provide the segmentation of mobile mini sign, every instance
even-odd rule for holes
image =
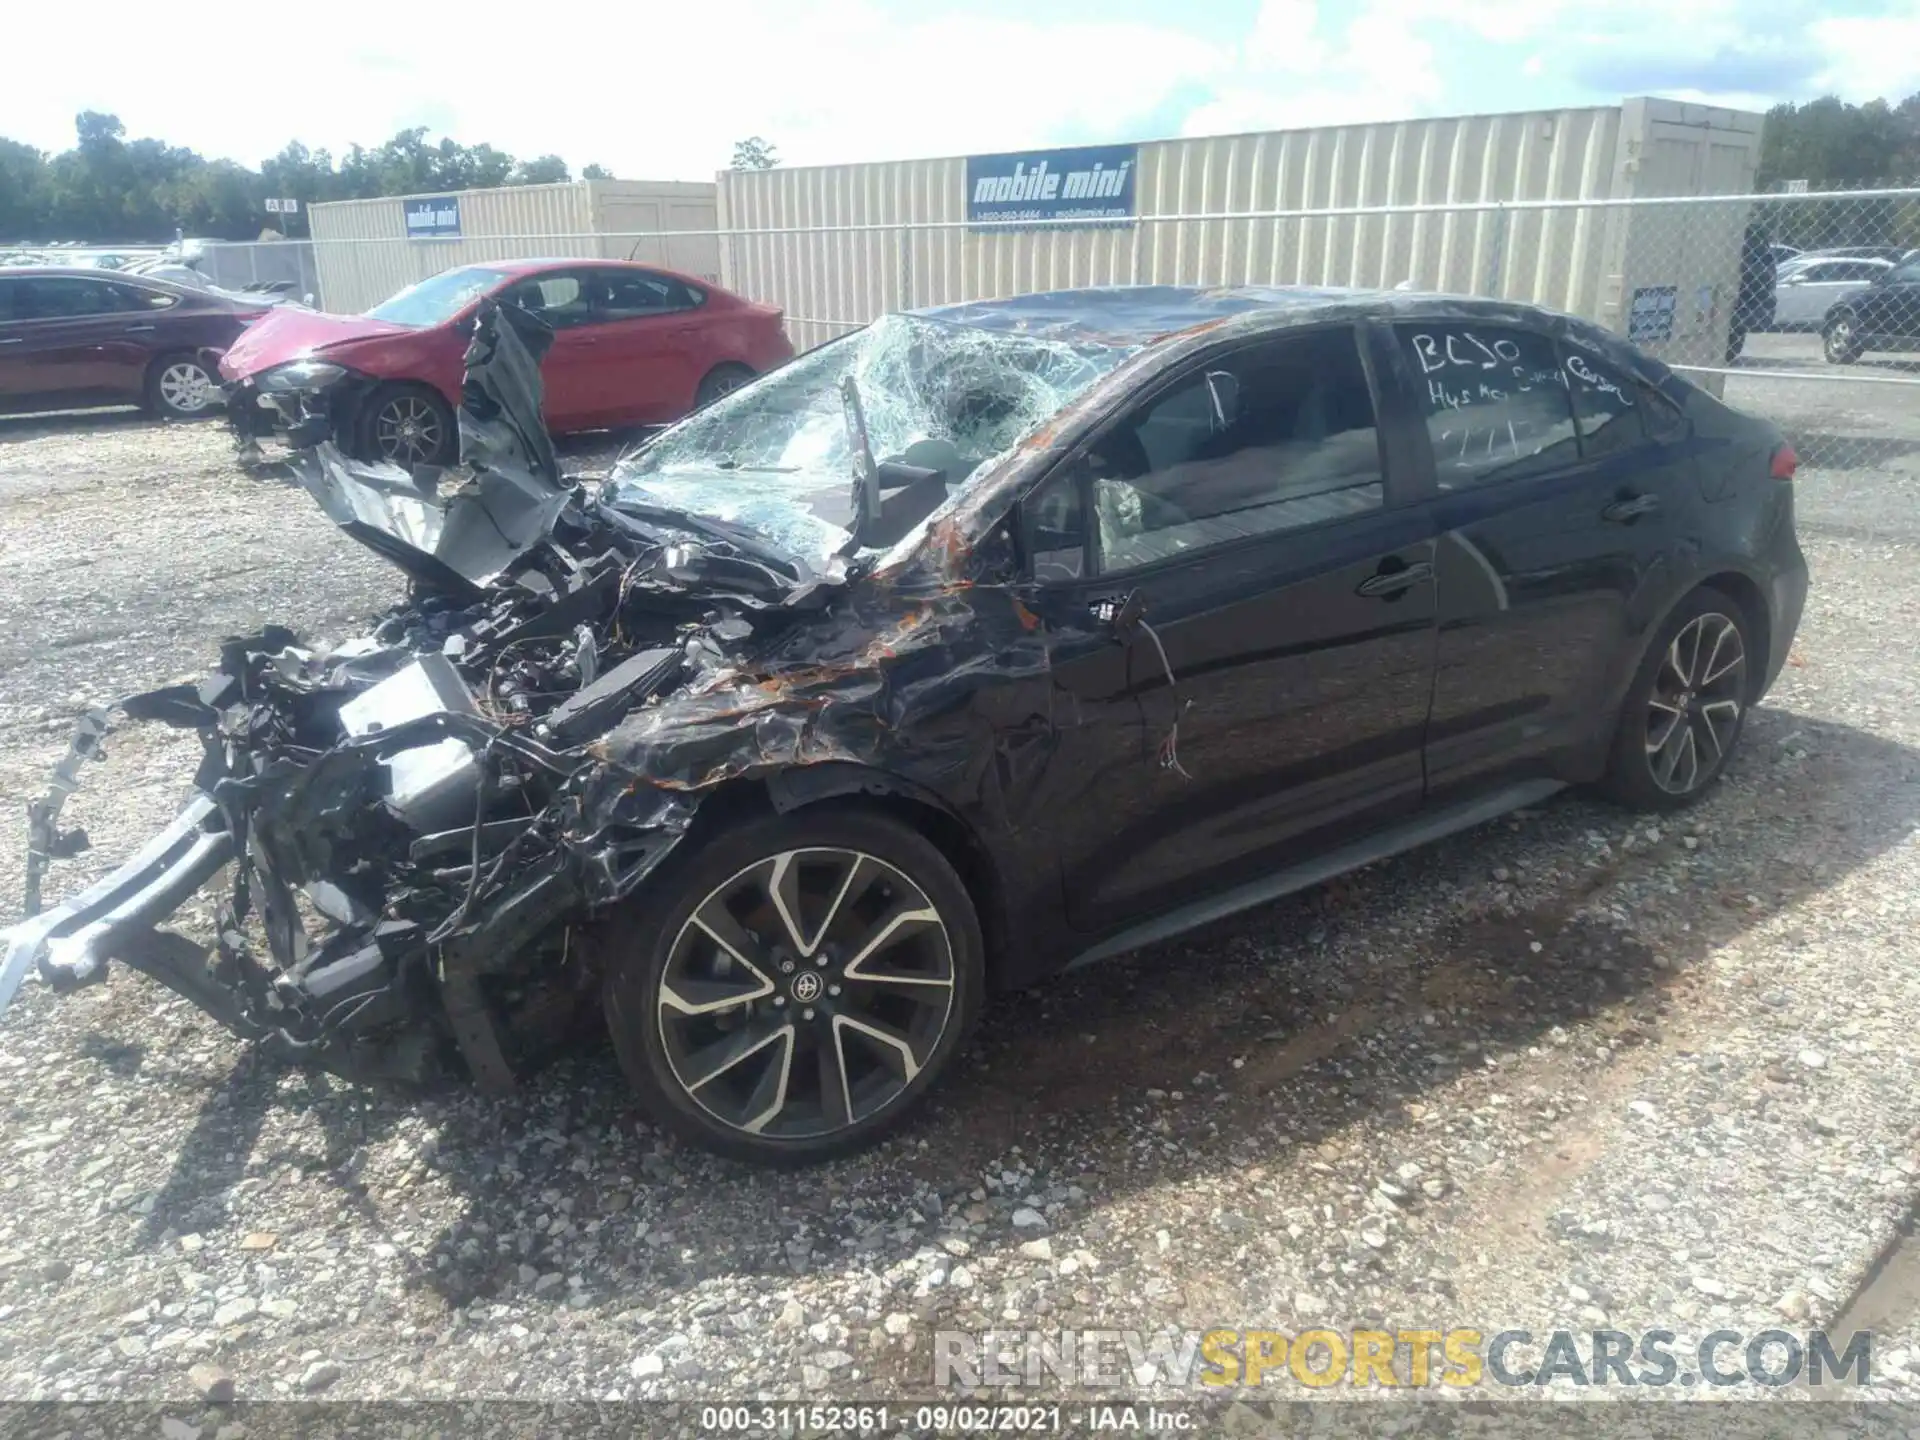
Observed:
[[[459,200],[457,196],[409,199],[402,202],[406,234],[409,239],[455,238],[461,235]]]
[[[968,157],[966,174],[967,200],[966,219],[971,225],[984,222],[1041,224],[1060,220],[1129,222],[1136,216],[1137,146],[1127,145],[1048,150]]]

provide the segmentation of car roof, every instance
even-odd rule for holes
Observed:
[[[1263,315],[1274,324],[1307,323],[1322,317],[1371,315],[1416,317],[1437,310],[1452,315],[1510,316],[1522,309],[1545,315],[1551,313],[1496,300],[1413,291],[1297,286],[1194,287],[1150,285],[1102,287],[1046,292],[921,309],[910,313],[958,325],[1077,342],[1136,348],[1176,335],[1246,316]]]
[[[88,266],[10,266],[0,269],[0,279],[47,277],[117,281],[121,283],[175,293],[183,293],[182,288],[166,280],[142,274],[131,274],[117,270]]]
[[[470,265],[453,268],[486,270],[516,276],[568,269],[589,265],[599,268],[625,269],[667,276],[704,289],[714,288],[712,282],[659,265],[649,263],[596,257],[581,257],[575,256],[474,262]]]

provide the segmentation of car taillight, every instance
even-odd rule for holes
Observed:
[[[1790,480],[1794,478],[1798,463],[1797,453],[1789,442],[1782,442],[1773,452],[1770,471],[1773,478],[1781,480]]]

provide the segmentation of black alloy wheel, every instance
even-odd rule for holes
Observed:
[[[608,974],[608,1014],[617,1052],[642,1098],[681,1134],[719,1152],[766,1163],[804,1163],[865,1144],[906,1115],[956,1049],[977,1005],[981,971],[980,935],[970,900],[945,858],[921,837],[878,815],[843,810],[802,825],[799,816],[760,823],[714,844],[673,882],[680,903],[641,929],[640,946]]]

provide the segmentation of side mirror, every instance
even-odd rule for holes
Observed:
[[[1226,431],[1237,420],[1239,413],[1240,387],[1237,377],[1226,371],[1208,371],[1205,378],[1209,396],[1213,427],[1216,434]]]

